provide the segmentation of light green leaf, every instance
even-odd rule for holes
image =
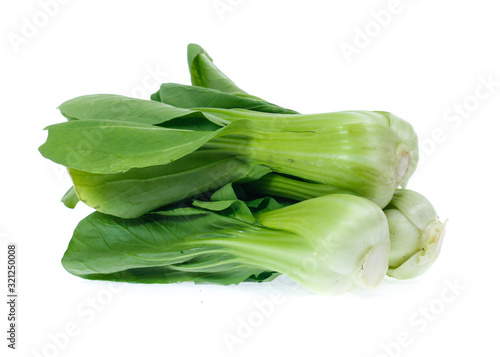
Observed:
[[[197,111],[174,107],[170,105],[153,101],[127,97],[118,95],[100,94],[95,95],[87,95],[74,98],[63,103],[59,107],[60,112],[69,120],[94,120],[98,119],[109,120],[115,120],[162,126],[172,128],[187,129],[210,130],[215,130],[219,127],[228,123],[220,120],[217,117]]]
[[[64,195],[61,200],[64,204],[67,207],[72,209],[75,208],[76,204],[80,201],[74,186],[71,186],[68,190]]]
[[[123,172],[132,168],[167,164],[184,156],[196,150],[219,133],[221,129],[214,131],[197,131],[170,129],[137,123],[107,120],[78,120],[52,125],[46,128],[49,132],[48,139],[39,149],[43,156],[67,167],[94,173],[112,173]]]
[[[69,170],[71,176],[77,192],[83,202],[101,212],[125,218],[132,218],[140,216],[151,210],[215,189],[230,182],[254,180],[271,171],[267,167],[248,164],[230,155],[214,153],[206,150],[199,150],[169,164],[142,168],[134,168],[122,173],[106,174],[97,174],[73,169]]]

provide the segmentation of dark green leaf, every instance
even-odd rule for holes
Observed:
[[[180,108],[221,108],[230,109],[237,108],[263,112],[289,114],[296,114],[296,112],[291,110],[285,109],[265,101],[236,95],[222,92],[215,89],[184,85],[173,83],[165,83],[161,85],[159,93],[151,98],[160,98],[162,103],[168,104]]]
[[[241,89],[218,68],[214,64],[212,59],[202,47],[196,44],[188,44],[188,65],[190,72],[193,86],[208,88],[212,89],[221,93],[225,93],[231,96],[231,107],[223,106],[217,107],[211,104],[211,107],[218,108],[240,108],[257,110],[265,112],[293,114],[298,113],[292,110],[280,107],[274,104],[267,102],[260,98],[249,94]],[[152,100],[160,101],[160,95],[156,93],[151,96]],[[235,97],[245,98],[251,100],[247,102],[237,101]],[[209,107],[205,105],[197,105],[191,107]],[[165,99],[166,104],[169,99]],[[237,104],[245,106],[236,106]],[[227,102],[225,105],[229,105]]]
[[[82,278],[143,283],[169,283],[185,281],[206,282],[225,284],[235,284],[245,281],[262,281],[274,278],[276,274],[257,268],[240,264],[229,253],[219,253],[218,247],[207,244],[196,244],[196,241],[213,235],[224,236],[224,230],[244,230],[248,225],[240,221],[212,213],[177,216],[173,215],[149,214],[140,218],[127,220],[95,212],[81,221],[77,227],[62,260],[62,264],[69,272]]]
[[[188,45],[188,64],[191,76],[191,81],[194,86],[216,89],[221,92],[240,96],[262,101],[260,98],[250,95],[241,89],[219,69],[214,64],[212,59],[208,54],[201,46],[192,43]]]
[[[257,199],[247,202],[247,205],[251,210],[253,214],[262,213],[279,209],[287,206],[293,203],[291,202],[286,202],[282,199],[279,203],[274,197],[265,197]]]
[[[238,267],[220,272],[185,272],[165,267],[139,268],[122,271],[110,274],[95,274],[83,275],[80,277],[91,280],[102,280],[118,282],[131,282],[147,284],[162,283],[162,284],[188,282],[193,282],[197,284],[211,283],[212,284],[226,285],[237,284],[244,282],[255,282],[257,283],[271,281],[281,274],[280,273],[263,271],[258,268],[248,267]]]
[[[238,197],[232,184],[233,183],[229,183],[218,190],[212,194],[211,199],[211,201],[236,200],[238,199]]]

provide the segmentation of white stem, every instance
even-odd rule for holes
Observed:
[[[359,271],[356,277],[358,284],[366,287],[372,289],[376,287],[380,284],[386,273],[388,268],[389,254],[389,244],[384,244],[371,248],[364,257]]]

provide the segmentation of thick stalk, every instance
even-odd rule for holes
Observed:
[[[224,263],[233,262],[246,266],[255,267],[267,271],[274,271],[286,275],[295,281],[313,292],[321,294],[339,294],[350,290],[358,284],[370,287],[378,286],[379,280],[378,272],[382,269],[385,274],[386,264],[383,254],[379,251],[368,251],[362,264],[364,268],[359,280],[347,274],[342,274],[332,270],[327,261],[319,257],[308,241],[296,234],[280,230],[274,230],[261,227],[253,227],[252,229],[227,232],[219,232],[223,236],[187,242],[177,247],[188,250],[192,243],[197,250],[200,246],[211,247],[202,254],[225,254],[232,258]],[[203,266],[200,272],[206,272],[207,267]],[[184,264],[182,270],[190,265]],[[225,267],[221,263],[221,268]],[[178,269],[174,265],[173,269]]]
[[[341,193],[356,194],[352,192],[338,187],[314,182],[308,182],[283,176],[278,174],[270,173],[257,180],[245,184],[246,187],[265,195],[271,195],[288,198],[300,201],[329,194]]]
[[[308,241],[316,251],[318,260],[322,261],[334,271],[340,274],[352,277],[357,284],[371,288],[378,285],[387,271],[389,256],[389,232],[386,218],[382,210],[370,201],[351,195],[339,194],[326,196],[304,201],[276,210],[263,213],[256,216],[263,225],[270,228],[296,233]]]
[[[365,123],[370,123],[383,125],[392,129],[398,135],[400,139],[407,147],[407,158],[408,162],[404,164],[404,169],[398,170],[399,174],[397,182],[404,187],[415,170],[418,162],[418,139],[412,126],[408,122],[393,114],[388,112],[378,111],[345,111],[315,114],[287,114],[265,113],[242,109],[227,109],[199,108],[199,110],[231,122],[242,120],[249,120],[262,126],[273,130],[296,131],[307,131],[328,128],[334,128],[343,125]]]
[[[308,132],[249,130],[243,135],[229,135],[213,139],[204,147],[217,149],[238,155],[247,160],[268,166],[274,171],[319,183],[331,185],[373,199],[380,200],[379,204],[387,204],[396,188],[406,177],[411,160],[411,153],[408,148],[391,129],[380,124],[353,124],[319,130],[312,130]]]
[[[202,246],[214,247],[210,251],[211,253],[228,254],[234,262],[247,266],[253,266],[266,271],[275,271],[288,276],[303,286],[314,292],[324,294],[345,292],[353,287],[354,281],[351,277],[340,274],[330,269],[325,263],[318,260],[316,252],[306,240],[298,235],[290,232],[269,229],[262,227],[253,227],[248,229],[219,232],[217,237],[198,240],[179,245],[180,249],[186,249],[192,244],[197,247]]]

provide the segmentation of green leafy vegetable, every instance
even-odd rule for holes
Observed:
[[[269,167],[276,172],[294,176],[301,179],[331,185],[371,199],[383,206],[389,202],[396,188],[406,177],[412,156],[408,148],[391,129],[379,124],[360,123],[307,131],[267,131],[263,130],[247,131],[245,136],[221,136],[208,142],[204,147],[221,150]]]
[[[203,88],[197,88],[199,86],[221,91],[227,93],[261,99],[250,95],[241,89],[214,65],[212,59],[201,46],[191,43],[188,47],[188,65],[190,70],[193,87],[170,84],[164,84],[158,93],[163,92],[163,101],[173,105],[188,108],[195,108],[202,111],[206,114],[212,114],[231,122],[238,120],[251,120],[260,124],[265,124],[281,130],[308,130],[362,122],[377,123],[388,126],[396,132],[408,147],[411,158],[406,176],[401,183],[401,187],[406,187],[407,183],[417,166],[419,153],[417,136],[410,124],[390,112],[346,111],[330,113],[299,115],[280,115],[276,110],[259,110],[266,113],[262,113],[246,109],[252,109],[242,105],[237,107],[237,103],[233,103],[232,110],[220,109],[230,107],[218,106],[206,99],[207,95]],[[329,193],[344,192],[343,188],[327,186],[323,186]],[[387,203],[386,199],[381,200],[375,199],[383,206]],[[266,194],[274,194],[271,190]],[[316,188],[322,187],[319,183]],[[317,197],[316,194],[308,197]]]
[[[332,186],[370,198],[382,207],[389,202],[397,186],[407,178],[412,165],[412,151],[391,128],[376,122],[388,122],[384,116],[362,113],[358,122],[338,116],[338,126],[333,119],[322,130],[312,121],[311,130],[278,130],[264,122],[240,119],[216,130],[210,131],[171,129],[137,122],[99,119],[91,120],[74,120],[48,127],[49,135],[46,143],[40,147],[40,152],[46,157],[69,168],[95,174],[110,174],[121,173],[134,168],[143,168],[169,164],[201,148],[212,149],[214,153],[233,155],[247,163],[264,165],[276,172],[292,175],[298,178]],[[180,192],[184,197],[192,191]],[[74,117],[81,117],[78,113],[73,112]],[[371,121],[365,119],[369,117],[377,118]],[[284,121],[285,129],[288,122]],[[172,201],[167,199],[164,204]],[[93,206],[100,207],[100,203]]]
[[[254,223],[231,215],[236,209],[228,211],[223,210],[187,208],[149,213],[139,218],[127,220],[98,213],[92,214],[79,223],[62,261],[64,266],[70,273],[84,278],[153,283],[167,283],[185,281],[203,282],[208,281],[223,284],[232,284],[261,276],[272,277],[275,271],[287,275],[309,289],[319,293],[341,293],[360,285],[372,288],[379,284],[386,272],[389,254],[389,233],[386,219],[380,208],[365,199],[349,195],[330,195],[292,205],[284,208],[255,215]]]
[[[188,47],[188,62],[192,86],[166,82],[147,100],[107,94],[82,96],[64,102],[58,109],[68,122],[48,126],[48,139],[39,149],[43,156],[67,167],[74,184],[61,199],[67,207],[73,208],[80,200],[96,210],[78,224],[61,262],[68,272],[86,279],[152,283],[184,282],[230,284],[268,281],[283,273],[313,292],[338,294],[360,286],[375,288],[386,275],[399,279],[413,278],[425,272],[435,261],[440,251],[445,228],[428,199],[415,192],[396,188],[406,186],[418,163],[418,140],[411,124],[386,111],[348,111],[314,114],[301,114],[266,101],[241,89],[218,68],[205,50],[191,43]]]

